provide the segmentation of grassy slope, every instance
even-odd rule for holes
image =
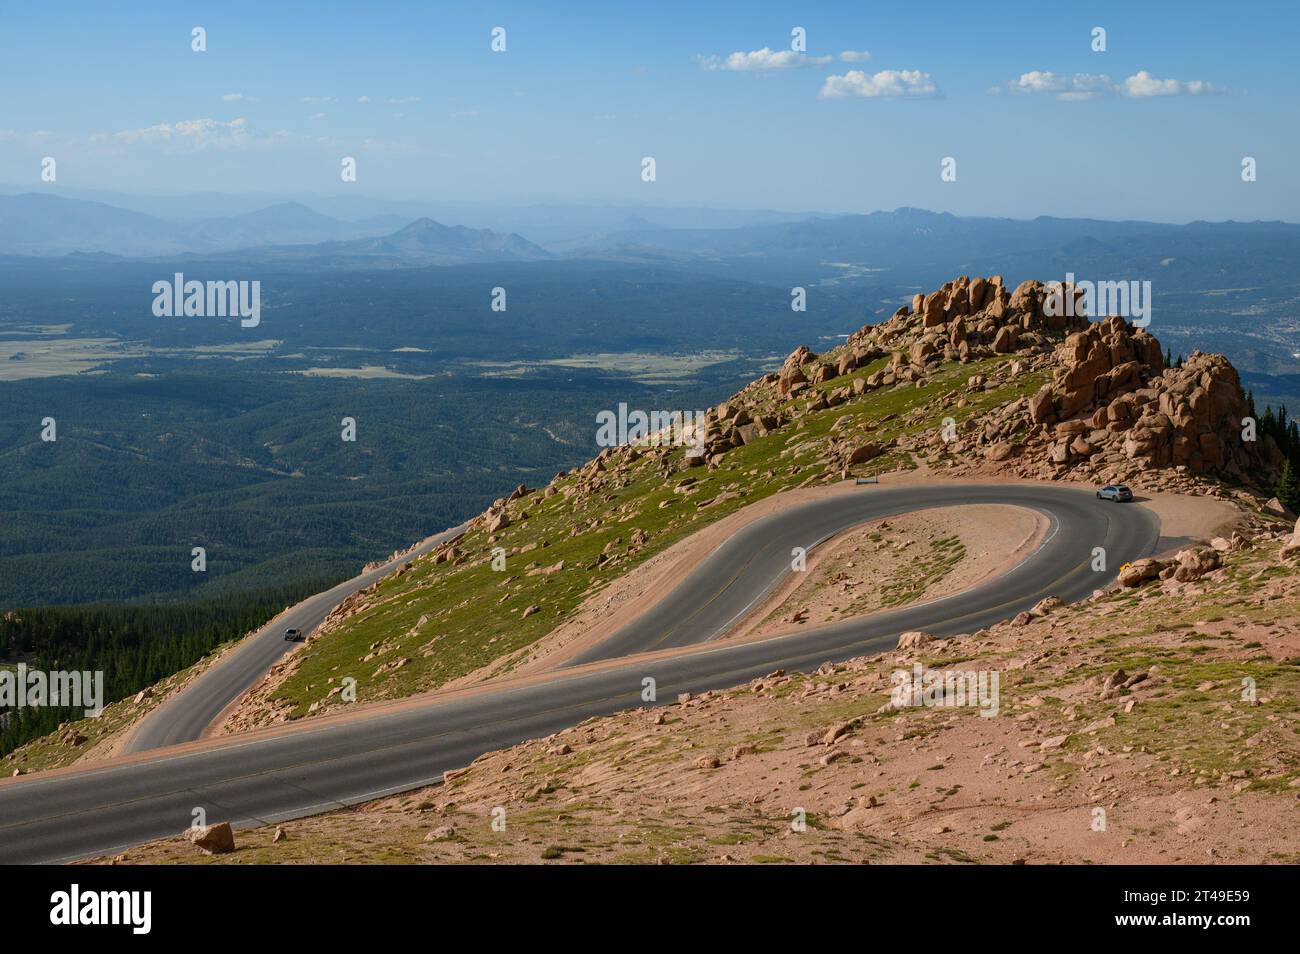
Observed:
[[[487,563],[491,546],[483,529],[467,535],[460,547],[470,558],[456,566],[422,559],[403,575],[382,581],[363,609],[305,648],[298,667],[273,696],[294,706],[291,717],[301,717],[345,677],[356,678],[358,702],[392,699],[430,690],[528,647],[566,619],[578,606],[618,576],[686,536],[752,502],[822,477],[824,440],[843,416],[854,422],[835,433],[878,442],[937,427],[945,416],[964,419],[1034,392],[1045,381],[1045,373],[1026,374],[995,390],[965,394],[967,376],[993,373],[1010,355],[963,365],[945,365],[923,389],[909,385],[866,393],[841,405],[802,418],[753,443],[729,451],[716,471],[697,468],[664,478],[652,460],[643,458],[631,467],[629,484],[579,505],[559,494],[543,500],[537,491],[518,503],[530,514],[499,533],[497,544],[509,551],[507,573],[494,572]],[[914,466],[909,455],[893,450],[854,470],[860,477]],[[902,418],[950,390],[967,397],[967,406],[955,408],[956,398],[910,424]],[[828,393],[885,366],[883,359],[816,387]],[[674,493],[673,484],[687,475],[698,477],[697,492],[689,497]],[[628,540],[637,528],[649,534],[647,545],[627,554]],[[526,576],[526,569],[562,562],[565,569],[550,575]],[[697,504],[730,490],[741,495],[701,510]],[[594,570],[598,555],[615,540],[614,559]],[[378,671],[402,658],[410,660],[400,668]],[[578,480],[571,474],[556,484],[559,489]],[[531,605],[540,609],[524,620],[521,613]],[[522,554],[517,548],[530,544],[537,548]]]

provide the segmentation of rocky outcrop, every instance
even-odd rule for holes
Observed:
[[[1141,387],[1150,377],[1161,374],[1163,366],[1159,342],[1143,330],[1136,330],[1121,318],[1114,317],[1069,335],[1057,351],[1059,369],[1052,383],[1035,395],[1030,404],[1031,418],[1035,424],[1051,424],[1070,419],[1084,410],[1108,404],[1113,399]]]
[[[803,345],[788,354],[779,370],[757,380],[705,415],[691,444],[673,467],[716,467],[734,449],[875,390],[926,385],[944,364],[1011,356],[995,375],[972,375],[966,386],[969,394],[1006,386],[1030,374],[1052,376],[1038,392],[989,409],[962,423],[959,434],[887,443],[866,443],[833,429],[821,460],[825,479],[838,479],[889,451],[959,454],[982,465],[1000,465],[1020,477],[1128,482],[1166,470],[1193,476],[1213,476],[1244,484],[1269,481],[1282,459],[1270,440],[1242,439],[1247,407],[1237,374],[1225,357],[1196,352],[1178,368],[1165,368],[1158,339],[1116,316],[1095,322],[1083,313],[1081,293],[1065,285],[1028,280],[1009,291],[997,275],[986,278],[961,276],[897,309],[889,319],[851,334],[842,346],[820,355]],[[579,472],[582,481],[559,492],[585,496],[610,483],[607,467],[621,468],[639,452],[658,454],[667,466],[667,449],[610,448]],[[1063,305],[1073,295],[1075,308]]]
[[[784,396],[797,393],[807,386],[807,379],[803,371],[803,365],[816,357],[806,346],[801,346],[786,358],[778,375],[778,389],[780,394]]]
[[[897,351],[905,348],[909,363],[914,366],[941,360],[970,360],[991,355],[1048,350],[1052,339],[1071,330],[1081,330],[1088,325],[1079,308],[1067,317],[1065,308],[1053,307],[1053,298],[1059,304],[1065,291],[1038,281],[1025,281],[1008,293],[1001,276],[987,278],[960,276],[929,295],[915,295],[910,309],[905,305],[881,325],[865,327],[846,341],[847,349],[888,346]]]
[[[1143,468],[1182,467],[1194,474],[1214,473],[1242,480],[1280,465],[1280,455],[1271,440],[1255,441],[1243,439],[1248,408],[1236,371],[1224,356],[1196,352],[1179,368],[1164,368],[1158,341],[1143,330],[1136,330],[1122,319],[1113,317],[1084,331],[1070,335],[1058,350],[1059,369],[1052,383],[1045,386],[1028,401],[1029,419],[1039,436],[1050,442],[1049,461],[1063,470],[1096,455],[1110,464],[1131,463]]]

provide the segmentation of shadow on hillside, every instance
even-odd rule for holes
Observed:
[[[1153,555],[1172,553],[1202,542],[1197,538],[1185,536],[1173,537],[1162,535],[1158,540]]]

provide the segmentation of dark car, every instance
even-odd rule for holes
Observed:
[[[1117,502],[1130,502],[1134,499],[1130,488],[1124,485],[1108,485],[1097,491],[1096,494],[1097,498]]]
[[[284,637],[285,641],[301,641],[303,637],[301,630],[294,628],[289,628],[285,630]]]

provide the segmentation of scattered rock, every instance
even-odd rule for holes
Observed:
[[[235,842],[230,823],[222,822],[213,825],[192,827],[187,834],[189,840],[204,853],[211,855],[228,853],[235,851]]]
[[[1121,568],[1118,579],[1122,587],[1131,588],[1139,586],[1143,583],[1159,577],[1168,564],[1156,559],[1149,558],[1135,561]]]
[[[904,650],[915,649],[933,642],[935,638],[931,635],[921,631],[907,631],[900,635],[897,650]]]

